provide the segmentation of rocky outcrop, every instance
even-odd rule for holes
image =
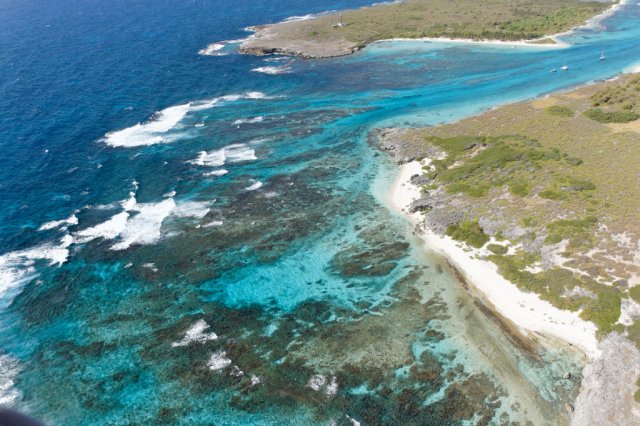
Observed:
[[[423,212],[431,210],[433,207],[432,202],[433,201],[427,198],[422,198],[414,201],[410,204],[409,208],[408,208],[410,213]]]
[[[257,27],[251,28],[256,32],[253,36],[242,42],[238,49],[242,53],[256,55],[283,54],[281,55],[295,56],[312,59],[336,57],[349,55],[361,49],[364,46],[343,39],[339,39],[323,41],[315,40],[306,40],[302,38],[294,31],[289,28],[293,23],[282,23],[269,26]]]
[[[436,158],[439,154],[431,146],[424,143],[424,141],[414,135],[410,129],[394,128],[388,128],[386,129],[377,129],[370,133],[370,142],[380,149],[389,153],[397,164],[404,164],[425,157]]]
[[[580,393],[575,403],[575,411],[571,421],[572,426],[605,425],[628,426],[640,424],[640,405],[633,399],[637,388],[636,382],[640,373],[640,352],[633,343],[622,336],[614,333],[610,335],[600,343],[601,356],[591,362],[583,371],[583,378]]]

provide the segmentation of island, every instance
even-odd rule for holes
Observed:
[[[612,7],[612,2],[571,0],[543,0],[535,2],[528,0],[491,0],[480,2],[473,0],[462,0],[454,2],[446,0],[406,0],[336,13],[322,14],[309,19],[287,21],[270,25],[263,25],[249,28],[256,33],[243,41],[239,47],[240,52],[254,55],[281,54],[311,58],[323,58],[349,55],[376,41],[391,39],[435,38],[504,41],[525,41],[541,44],[552,44],[556,42],[551,35],[568,31],[603,13]]]
[[[418,129],[379,129],[372,138],[402,166],[400,177],[394,187],[394,200],[399,210],[410,216],[429,247],[447,256],[471,284],[476,283],[496,309],[524,329],[556,337],[581,350],[592,360],[583,373],[582,391],[576,402],[573,424],[629,424],[630,419],[640,420],[634,399],[640,400],[637,382],[640,370],[640,215],[637,204],[640,197],[640,74],[631,74],[564,93],[553,94],[540,99],[505,106],[450,124]]]

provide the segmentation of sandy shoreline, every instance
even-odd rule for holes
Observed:
[[[482,254],[482,250],[472,250],[446,236],[439,236],[428,230],[423,230],[420,236],[423,240],[426,248],[444,256],[482,293],[497,312],[514,323],[525,335],[539,335],[559,339],[568,343],[582,352],[592,361],[601,354],[595,334],[597,327],[592,323],[582,320],[577,313],[561,310],[542,300],[536,294],[523,292],[513,284],[502,277],[493,263],[476,258],[476,254]],[[416,161],[401,165],[386,201],[392,209],[403,214],[416,225],[420,222],[420,213],[408,214],[407,206],[419,196],[419,188],[410,183],[411,176],[420,173],[422,165]]]
[[[334,41],[323,43],[306,39],[279,40],[273,29],[281,25],[293,22],[311,20],[329,14],[338,12],[332,11],[314,15],[307,15],[300,17],[292,17],[275,24],[253,26],[245,29],[255,33],[243,40],[238,49],[241,53],[259,55],[278,54],[316,59],[350,55],[370,45],[382,42],[424,41],[429,42],[454,43],[510,47],[529,47],[543,49],[560,49],[570,47],[570,44],[559,39],[562,36],[570,34],[579,29],[596,27],[605,19],[613,15],[626,3],[631,0],[621,0],[614,3],[602,13],[592,17],[582,24],[563,32],[544,36],[537,39],[508,41],[488,39],[484,40],[438,37],[410,38],[395,38],[376,40],[363,45],[345,40]],[[537,43],[545,39],[551,39],[556,43]],[[201,49],[201,54],[206,54],[209,48]],[[213,43],[214,47],[219,44]]]
[[[528,47],[544,49],[560,49],[570,47],[570,44],[555,39],[556,35],[542,37],[552,39],[556,42],[552,44],[536,43],[536,40],[521,40],[513,41],[493,40],[489,39],[483,40],[436,37],[410,38],[394,38],[374,41],[371,45],[378,43],[389,42],[417,42],[422,41],[436,43],[453,43],[460,44],[483,45],[510,47]]]

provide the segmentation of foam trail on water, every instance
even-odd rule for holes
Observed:
[[[10,406],[15,404],[19,399],[21,395],[19,391],[15,387],[15,380],[21,369],[18,361],[12,357],[0,353],[0,406]]]
[[[263,183],[259,181],[253,181],[255,182],[251,185],[245,188],[245,190],[250,191],[256,190],[263,186]]]
[[[71,238],[73,242],[81,244],[90,242],[96,239],[111,240],[120,239],[111,246],[111,250],[123,250],[137,244],[143,245],[157,242],[162,236],[161,229],[163,224],[168,217],[193,219],[200,220],[205,217],[210,210],[210,202],[185,201],[176,203],[172,196],[161,201],[149,203],[138,203],[135,197],[135,193],[131,192],[129,198],[119,203],[124,210],[116,214],[109,219],[97,225],[75,232]],[[164,196],[176,194],[172,193]]]
[[[191,104],[188,103],[167,108],[157,113],[148,121],[144,123],[139,123],[133,126],[118,131],[107,133],[104,138],[104,142],[113,147],[134,147],[150,145],[169,141],[162,135],[174,128],[186,115],[189,111]]]
[[[125,211],[115,215],[108,220],[97,225],[77,232],[74,235],[76,243],[83,244],[98,238],[110,240],[115,238],[123,232],[126,227],[129,216],[129,212]]]
[[[203,344],[209,341],[219,339],[215,332],[206,333],[204,332],[210,328],[210,326],[206,321],[201,319],[195,323],[186,331],[185,335],[181,340],[172,343],[172,347],[178,347],[187,346],[193,343],[199,343]]]
[[[227,358],[227,354],[226,351],[219,351],[212,354],[207,364],[207,365],[211,370],[216,371],[223,369],[227,367],[232,363],[231,359]]]
[[[191,201],[178,203],[171,212],[172,216],[183,218],[187,218],[202,219],[209,213],[210,209],[207,203]]]
[[[224,169],[217,169],[219,170],[214,170],[210,172],[207,172],[203,173],[203,176],[208,177],[215,176],[217,177],[222,176],[228,173],[228,170]]]
[[[134,208],[138,213],[127,220],[125,227],[119,235],[122,240],[112,246],[112,250],[123,250],[128,248],[134,244],[149,244],[154,243],[160,239],[162,222],[169,215],[176,205],[172,197],[157,203],[151,203],[139,204]]]
[[[255,72],[268,74],[270,75],[274,75],[290,73],[292,69],[288,66],[264,66],[262,67],[258,67],[251,70],[251,71]]]
[[[59,244],[46,243],[32,248],[10,252],[0,255],[0,298],[9,291],[22,285],[30,281],[37,276],[35,268],[36,261],[48,260],[50,266],[56,265],[60,266],[67,261],[69,254],[68,248],[73,242],[73,238],[68,235],[59,240]]]
[[[207,100],[191,102],[166,108],[156,113],[147,121],[127,128],[105,134],[101,141],[112,147],[123,147],[130,148],[172,142],[185,136],[185,133],[179,134],[167,134],[171,131],[177,128],[181,121],[191,112],[205,110],[225,102],[231,102],[243,99],[255,100],[256,99],[266,99],[267,97],[263,92],[247,92],[243,94],[237,94],[227,95]]]
[[[198,54],[208,56],[223,56],[228,54],[225,52],[220,52],[220,50],[224,48],[226,44],[226,42],[222,42],[218,43],[213,43],[209,45],[205,48],[198,51]]]
[[[245,144],[232,144],[217,150],[207,152],[205,151],[200,152],[197,158],[189,161],[191,164],[208,167],[218,167],[228,163],[236,163],[256,160],[255,150],[249,147]]]
[[[264,121],[264,118],[261,116],[251,118],[235,120],[233,124],[235,125],[246,124],[250,124],[259,123]]]
[[[78,224],[78,219],[74,213],[69,217],[65,219],[54,221],[47,222],[42,225],[38,228],[38,231],[50,230],[58,228],[65,230],[70,226]]]

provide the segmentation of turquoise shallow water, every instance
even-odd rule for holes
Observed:
[[[124,18],[117,9],[98,4],[71,14],[74,26],[55,15],[30,15],[32,28],[51,32],[46,41],[63,52],[67,36],[90,50],[49,57],[44,47],[42,56],[19,55],[11,42],[3,46],[14,61],[3,63],[3,145],[0,258],[2,402],[30,412],[52,424],[170,423],[213,424],[352,424],[458,424],[511,419],[553,424],[565,421],[562,405],[576,390],[557,378],[567,369],[579,374],[580,360],[570,352],[548,348],[538,360],[514,348],[496,325],[481,315],[441,260],[426,257],[410,232],[409,225],[382,206],[372,191],[373,182],[393,179],[394,167],[367,141],[369,132],[378,126],[435,124],[465,117],[489,107],[612,76],[639,60],[640,6],[628,5],[598,28],[581,30],[565,39],[574,44],[568,49],[515,48],[420,42],[383,42],[347,58],[317,61],[246,57],[224,50],[225,56],[205,57],[195,53],[209,42],[242,37],[242,26],[285,18],[277,7],[264,9],[264,16],[248,17],[243,2],[222,12],[204,2],[180,9],[164,3],[152,14],[142,1]],[[3,22],[5,33],[24,35],[9,29],[23,23],[28,12],[10,3]],[[351,5],[334,4],[315,10],[292,2],[289,6],[298,14]],[[274,65],[286,73],[271,75],[251,70]],[[42,71],[61,58],[72,61],[49,72]],[[39,70],[47,78],[34,79],[27,70]],[[565,64],[569,72],[548,72]],[[608,60],[597,61],[602,48]]]

